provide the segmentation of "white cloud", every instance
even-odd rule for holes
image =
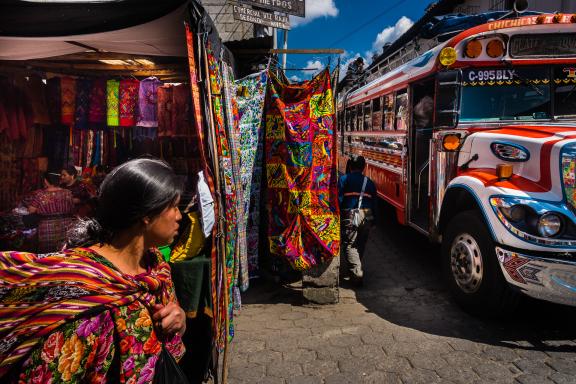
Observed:
[[[316,61],[307,61],[307,63],[305,67],[304,68],[308,70],[304,72],[308,75],[309,75],[313,76],[320,72],[324,67],[324,65],[318,60],[314,60]]]
[[[391,43],[403,34],[414,24],[413,21],[405,16],[403,16],[398,20],[394,26],[389,26],[383,29],[377,36],[375,40],[372,45],[372,53],[380,53],[383,46],[387,43]]]
[[[299,76],[295,75],[292,76],[288,79],[293,82],[301,82],[302,80]]]
[[[334,0],[307,0],[305,5],[306,9],[305,8],[306,17],[304,18],[294,16],[290,16],[291,25],[293,28],[300,25],[304,25],[318,18],[323,17],[325,18],[330,17],[335,17],[339,15],[339,11],[334,2]]]

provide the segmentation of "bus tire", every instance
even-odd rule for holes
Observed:
[[[519,303],[520,295],[509,286],[503,275],[495,253],[495,244],[479,211],[469,210],[458,214],[451,219],[443,236],[442,247],[442,269],[451,294],[457,303],[468,312],[478,315],[493,317],[497,317],[511,313],[516,309]]]

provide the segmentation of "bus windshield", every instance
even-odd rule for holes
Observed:
[[[552,113],[550,70],[546,68],[535,68],[487,69],[472,69],[464,71],[463,76],[460,122],[472,121],[528,120],[551,119]]]

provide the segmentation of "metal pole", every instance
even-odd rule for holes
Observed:
[[[286,50],[288,49],[288,30],[283,30],[283,49]],[[287,68],[286,67],[287,54],[286,51],[283,55],[282,64],[283,69]]]
[[[277,29],[275,28],[273,28],[273,49],[277,49],[278,48],[277,35]]]

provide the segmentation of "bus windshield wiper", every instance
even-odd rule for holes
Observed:
[[[529,86],[530,87],[537,93],[541,96],[544,96],[544,94],[541,89],[540,89],[529,80],[520,75],[519,75],[514,71],[511,73],[513,77],[519,80],[525,85]],[[511,63],[506,60],[502,59],[504,60],[500,60],[506,65],[506,67],[510,69],[514,69],[514,68]]]

